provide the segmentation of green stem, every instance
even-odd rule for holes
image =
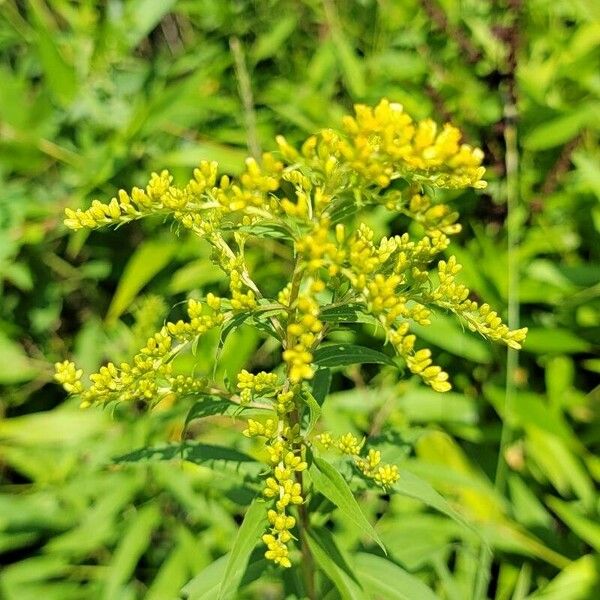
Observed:
[[[505,159],[507,186],[506,190],[507,208],[507,251],[508,273],[508,313],[507,324],[510,330],[519,329],[519,303],[518,250],[517,245],[520,221],[519,208],[518,154],[516,118],[516,107],[508,100],[505,110],[505,128],[504,135],[506,147]],[[505,457],[506,451],[513,439],[513,432],[511,426],[515,395],[515,379],[518,366],[518,351],[508,347],[507,354],[505,394],[503,405],[501,434],[494,481],[494,489],[502,495],[505,491],[508,467]],[[482,546],[480,557],[480,566],[475,586],[474,600],[484,599],[487,597],[486,591],[489,583],[492,554],[487,547]]]
[[[520,226],[519,203],[518,161],[517,133],[515,121],[516,115],[516,108],[510,103],[507,107],[507,121],[505,129],[507,190],[507,237],[508,277],[508,314],[507,325],[512,330],[519,329],[519,301],[518,250],[517,246]],[[513,434],[510,424],[513,410],[515,394],[515,378],[518,365],[518,351],[508,347],[507,354],[506,380],[502,430],[495,479],[495,488],[502,494],[506,485],[507,465],[504,456],[508,445],[512,442]]]
[[[298,527],[300,534],[300,547],[302,556],[301,565],[306,595],[310,600],[317,600],[315,584],[315,571],[314,560],[307,541],[307,533],[310,527],[309,516],[304,503],[298,506]],[[294,266],[291,282],[290,294],[288,310],[288,321],[292,318],[299,293],[302,280],[302,270],[300,266],[300,261],[296,259]],[[300,422],[300,413],[297,407],[289,416],[289,425],[292,427]],[[289,332],[282,341],[284,348],[290,348],[293,344],[293,337]],[[303,496],[305,496],[305,488],[302,472],[296,472],[296,481],[301,485]],[[289,380],[289,368],[288,368],[286,388],[287,390],[291,384]]]
[[[315,571],[314,560],[307,541],[307,534],[309,530],[309,522],[308,513],[304,504],[301,504],[298,509],[299,517],[300,539],[301,537],[302,568],[306,594],[309,600],[316,600],[315,575]],[[297,480],[302,486],[302,473],[298,473]]]
[[[234,59],[235,69],[240,94],[243,104],[246,123],[248,148],[253,157],[259,162],[261,158],[261,151],[258,139],[257,131],[256,118],[250,76],[247,69],[243,50],[240,42],[237,37],[230,38],[230,48]]]

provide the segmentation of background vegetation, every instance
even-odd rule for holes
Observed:
[[[368,434],[388,448],[403,472],[416,474],[434,485],[489,543],[491,557],[474,532],[406,497],[383,502],[368,494],[362,499],[394,561],[449,600],[470,598],[583,600],[600,597],[599,392],[595,386],[600,369],[600,169],[598,144],[600,8],[584,0],[479,1],[427,0],[263,0],[110,0],[5,0],[0,2],[0,531],[0,597],[8,599],[177,599],[180,588],[200,572],[207,588],[200,597],[212,598],[221,573],[215,560],[227,552],[249,497],[232,466],[165,463],[114,465],[112,459],[144,445],[181,437],[183,406],[147,415],[133,408],[114,418],[97,410],[79,411],[51,381],[52,363],[71,355],[91,372],[109,355],[128,355],[178,301],[221,282],[204,246],[148,221],[112,232],[68,234],[62,225],[63,207],[87,206],[93,197],[110,198],[117,188],[143,184],[151,171],[167,168],[183,180],[201,158],[217,159],[224,170],[238,173],[249,148],[272,149],[277,132],[296,142],[320,127],[336,125],[354,102],[376,103],[383,96],[402,103],[413,116],[455,121],[486,153],[490,185],[484,193],[466,192],[451,196],[466,226],[451,250],[465,266],[462,280],[482,299],[505,309],[510,325],[531,328],[520,356],[490,346],[445,318],[419,333],[438,349],[441,365],[454,377],[455,391],[440,396],[411,379],[374,378],[368,367],[338,371],[324,413],[327,429]],[[250,328],[229,337],[220,366],[225,374],[260,364],[269,351]],[[241,436],[218,417],[192,423],[186,436],[239,448]],[[247,582],[242,598],[286,598],[274,572],[270,584]],[[406,224],[374,210],[369,223],[380,232],[401,232]],[[334,530],[347,548],[363,548],[359,534],[337,519]],[[259,281],[279,278],[272,263],[253,265]],[[358,568],[374,578],[386,578],[365,561]],[[381,344],[365,328],[363,344]]]

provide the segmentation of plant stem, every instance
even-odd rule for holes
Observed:
[[[518,241],[522,217],[519,204],[519,178],[518,119],[518,93],[516,76],[520,34],[519,23],[521,8],[521,0],[512,0],[509,4],[512,20],[504,38],[508,53],[505,75],[503,130],[505,149],[504,163],[506,176],[507,237],[508,295],[508,314],[507,325],[512,331],[519,328],[519,270]],[[518,351],[508,347],[507,354],[505,396],[503,405],[501,434],[494,481],[494,487],[497,492],[504,494],[507,476],[506,449],[514,437],[511,426],[515,394],[516,372],[518,368]],[[474,600],[486,598],[490,579],[493,556],[489,549],[482,544],[480,555],[480,563],[474,589]]]
[[[252,156],[259,162],[261,158],[261,149],[258,139],[255,110],[250,77],[247,69],[242,45],[237,37],[230,38],[230,47],[233,57],[240,95],[243,104],[246,123],[248,148]]]
[[[309,516],[304,503],[298,505],[298,527],[300,535],[300,546],[302,557],[301,562],[304,584],[307,597],[311,600],[316,600],[315,579],[314,577],[315,573],[314,561],[306,537],[310,527]],[[289,425],[292,427],[300,422],[300,415],[297,408],[289,415]],[[296,481],[300,484],[304,497],[304,481],[302,472],[295,472]]]
[[[309,519],[305,504],[301,504],[298,509],[299,517],[300,536],[302,559],[302,568],[304,579],[305,589],[307,596],[310,600],[316,600],[315,575],[314,561],[306,538],[309,527]],[[297,473],[297,479],[302,486],[302,473]]]
[[[317,600],[315,584],[315,571],[314,560],[307,541],[307,533],[310,527],[309,516],[304,503],[298,505],[298,527],[300,535],[300,544],[302,557],[301,564],[306,595],[311,600]],[[295,260],[291,281],[288,311],[288,320],[291,320],[293,314],[300,290],[303,275],[299,260]],[[289,414],[289,425],[292,427],[300,423],[300,412],[297,404],[296,409]],[[290,348],[293,344],[293,336],[288,333],[282,340],[284,348]],[[303,474],[302,472],[296,472],[295,476],[297,482],[301,486],[303,497],[305,492]],[[288,366],[286,389],[291,385],[289,378],[289,368]],[[301,450],[303,446],[301,441],[299,445]]]

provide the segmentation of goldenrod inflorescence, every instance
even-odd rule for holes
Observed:
[[[207,294],[203,300],[189,299],[186,319],[165,323],[128,362],[109,363],[90,376],[90,386],[83,385],[83,371],[68,361],[56,364],[56,378],[68,393],[79,396],[82,406],[142,400],[154,405],[166,397],[214,392],[240,406],[254,406],[270,411],[270,417],[263,421],[248,419],[245,436],[262,440],[269,471],[265,478],[263,495],[271,505],[268,510],[269,532],[263,536],[268,559],[286,568],[291,565],[289,545],[298,522],[294,507],[304,502],[308,492],[301,474],[307,468],[313,446],[302,422],[307,409],[305,399],[316,370],[315,353],[332,329],[323,312],[326,307],[350,306],[378,321],[393,349],[409,370],[437,392],[450,390],[449,375],[433,362],[431,350],[421,347],[410,325],[429,326],[435,310],[453,311],[470,329],[513,348],[519,348],[527,329],[511,331],[487,304],[479,305],[456,277],[460,269],[454,257],[440,258],[449,246],[451,236],[460,231],[457,212],[429,195],[430,188],[485,188],[482,150],[462,143],[459,131],[449,124],[440,128],[431,120],[416,122],[397,104],[383,100],[375,107],[355,106],[355,114],[344,119],[341,133],[328,128],[309,138],[298,149],[281,136],[277,138],[278,151],[264,154],[261,160],[247,159],[244,172],[237,178],[219,174],[216,162],[202,162],[186,185],[176,186],[169,172],[153,173],[145,189],[122,190],[106,204],[95,200],[87,210],[66,209],[66,225],[75,230],[121,224],[150,215],[162,215],[205,239],[212,246],[214,259],[229,280],[229,297]],[[281,345],[281,369],[257,373],[241,370],[234,389],[226,390],[204,378],[173,372],[173,357],[189,348],[209,330],[229,324],[248,314],[268,326]],[[290,277],[275,298],[268,298],[255,281],[245,258],[245,242],[250,238],[261,239],[264,226],[276,227],[291,246],[293,260],[286,266]],[[376,447],[363,454],[364,441],[350,433],[335,439],[326,433],[319,436],[322,448],[332,448],[350,459],[363,477],[386,490],[400,477],[397,466],[383,463]],[[422,237],[412,238],[408,233],[378,239],[373,230],[361,220],[361,210],[376,205],[406,216],[422,226]]]

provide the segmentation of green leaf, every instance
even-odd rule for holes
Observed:
[[[125,507],[132,505],[137,494],[143,489],[144,481],[141,473],[134,476],[127,474],[113,473],[110,480],[104,481],[103,491],[91,507],[86,509],[80,522],[73,528],[58,536],[53,537],[45,546],[44,550],[50,553],[58,553],[72,557],[82,558],[107,545],[114,539],[114,533],[118,523],[122,525],[122,515]]]
[[[31,0],[29,4],[31,19],[35,27],[35,33],[40,61],[42,65],[47,86],[55,101],[62,106],[66,106],[71,103],[77,92],[77,77],[74,67],[65,58],[57,46],[57,34],[51,30],[51,25],[47,16],[47,9],[40,4],[39,0]]]
[[[597,521],[589,519],[583,516],[577,511],[576,507],[555,497],[550,497],[546,499],[546,503],[575,534],[591,546],[598,552],[600,552],[600,525]]]
[[[132,0],[126,4],[126,37],[129,47],[135,47],[153,30],[176,3],[177,0],[162,0],[160,3],[155,0]]]
[[[319,319],[326,322],[358,322],[360,313],[360,305],[354,304],[345,305],[333,307],[326,307],[322,309],[319,315]]]
[[[310,471],[311,478],[316,489],[339,508],[345,518],[355,527],[378,544],[385,553],[385,548],[378,534],[366,518],[344,478],[330,463],[314,455]]]
[[[590,600],[593,598],[597,598],[600,591],[600,577],[598,573],[597,560],[593,555],[587,555],[567,565],[558,575],[539,591],[527,597],[527,600]]]
[[[456,355],[480,363],[490,363],[492,354],[488,343],[466,330],[462,329],[458,319],[437,313],[432,316],[432,326],[423,326],[416,323],[411,323],[411,331],[424,340]]]
[[[260,238],[281,239],[286,239],[291,240],[293,235],[284,227],[277,223],[260,222],[254,225],[250,225],[238,227],[235,227],[235,230],[244,233]]]
[[[562,144],[568,141],[577,135],[587,124],[593,122],[597,117],[599,107],[595,104],[589,104],[584,106],[580,106],[567,115],[562,115],[556,118],[544,121],[523,137],[523,144],[526,149],[536,151],[548,149]]]
[[[321,415],[321,408],[314,396],[309,392],[306,389],[303,393],[303,398],[308,408],[308,417],[307,421],[306,428],[304,435],[307,436],[312,432],[316,423],[319,419]]]
[[[345,366],[355,364],[385,364],[395,366],[396,364],[391,357],[376,350],[367,347],[351,344],[338,343],[334,344],[329,344],[319,347],[314,354],[314,363],[324,367],[334,367]]]
[[[176,294],[202,288],[207,285],[222,281],[225,279],[224,273],[219,267],[214,265],[207,257],[192,261],[176,271],[171,278],[169,284],[169,293]]]
[[[258,496],[248,509],[235,540],[227,562],[218,594],[217,600],[225,600],[233,597],[239,586],[251,554],[266,526],[266,503]]]
[[[253,458],[232,448],[193,442],[188,441],[180,444],[168,444],[152,447],[144,447],[137,450],[120,456],[113,459],[114,464],[161,461],[179,459],[199,464],[212,463],[216,461],[222,461],[226,463],[256,463]]]
[[[187,429],[188,424],[193,420],[216,415],[231,414],[243,408],[231,402],[220,397],[206,394],[202,394],[199,400],[195,402],[187,413],[184,425],[184,430]]]
[[[3,565],[2,577],[0,580],[0,589],[5,593],[7,589],[14,588],[16,591],[31,582],[42,581],[47,578],[51,578],[65,576],[69,569],[68,562],[61,557],[55,556],[32,556],[8,565]],[[10,595],[7,594],[6,598],[18,598],[18,594]]]
[[[340,24],[333,4],[325,4],[325,7],[333,44],[339,63],[344,80],[348,90],[354,99],[359,99],[365,96],[367,90],[364,72],[364,63],[357,56],[352,42],[346,35],[346,33]]]
[[[145,593],[145,600],[163,600],[166,598],[177,598],[180,589],[187,579],[187,571],[185,547],[180,543],[174,547],[174,548],[163,561],[156,573],[156,575],[153,579],[151,585]]]
[[[12,443],[22,445],[26,447],[36,447],[42,445],[52,445],[69,446],[78,444],[106,430],[107,416],[99,412],[75,410],[66,408],[59,408],[50,411],[35,413],[7,419],[0,419],[0,439],[7,439]]]
[[[544,397],[531,391],[521,390],[515,393],[515,401],[508,412],[506,411],[504,389],[487,384],[484,387],[484,393],[501,416],[512,426],[521,426],[527,429],[531,428],[540,429],[558,437],[572,445],[574,444],[576,438],[568,422],[560,411],[552,410],[548,400]]]
[[[178,249],[179,245],[176,241],[153,241],[145,241],[134,253],[128,261],[111,302],[105,320],[110,323],[114,322],[121,314],[127,310],[138,293],[152,278],[168,264]]]
[[[598,496],[595,490],[595,485],[587,469],[582,465],[580,457],[570,449],[577,445],[578,441],[574,433],[566,440],[544,430],[535,424],[531,424],[526,429],[525,448],[526,456],[547,476],[549,480],[559,492],[566,496],[573,490],[589,510],[595,503]],[[548,410],[548,414],[554,416],[552,412]]]
[[[313,557],[318,565],[331,581],[333,582],[341,596],[342,600],[361,600],[366,597],[360,588],[359,584],[354,581],[354,577],[350,569],[330,534],[323,531],[312,531],[306,534],[306,541]]]
[[[539,354],[569,354],[589,351],[590,347],[590,343],[579,337],[574,333],[567,329],[551,328],[530,328],[523,346],[523,351]]]
[[[181,593],[186,600],[214,600],[219,591],[230,555],[228,554],[219,558],[204,569],[195,577],[182,588]],[[252,561],[245,570],[240,570],[240,573],[236,573],[236,577],[242,577],[239,587],[250,583],[258,578],[265,569],[267,560],[262,560]]]
[[[25,352],[19,344],[11,340],[0,331],[0,385],[7,385],[19,383],[33,379],[39,373],[39,369],[35,367],[33,361],[27,356]]]
[[[397,399],[397,405],[412,423],[429,423],[433,422],[448,423],[476,424],[478,420],[478,409],[474,400],[463,394],[448,392],[441,394],[425,387],[419,387],[408,391]]]
[[[400,478],[393,488],[394,491],[400,494],[420,501],[446,515],[462,525],[474,531],[473,526],[468,523],[463,516],[454,509],[443,496],[442,496],[427,482],[410,472],[402,469]]]
[[[363,587],[377,598],[384,598],[388,600],[440,600],[438,596],[417,577],[409,573],[394,563],[384,558],[369,553],[358,553],[353,558],[359,580],[363,583]]]
[[[152,542],[151,536],[153,531],[160,522],[161,516],[158,504],[149,504],[141,509],[128,525],[120,542],[115,551],[108,571],[105,578],[105,588],[102,597],[106,600],[119,600],[121,587],[130,580],[140,558]]]
[[[331,370],[327,368],[318,368],[311,381],[312,394],[319,406],[323,406],[325,400],[329,392],[331,384],[332,378]]]
[[[259,36],[250,53],[250,58],[255,64],[276,54],[277,52],[296,28],[297,24],[297,18],[295,14],[288,14],[274,20],[272,28],[265,33]]]
[[[176,150],[162,155],[156,158],[157,163],[172,167],[184,166],[187,167],[196,167],[202,160],[217,161],[221,169],[227,173],[238,174],[243,170],[247,152],[245,149],[224,145],[217,142],[207,140],[185,146],[180,150]]]

